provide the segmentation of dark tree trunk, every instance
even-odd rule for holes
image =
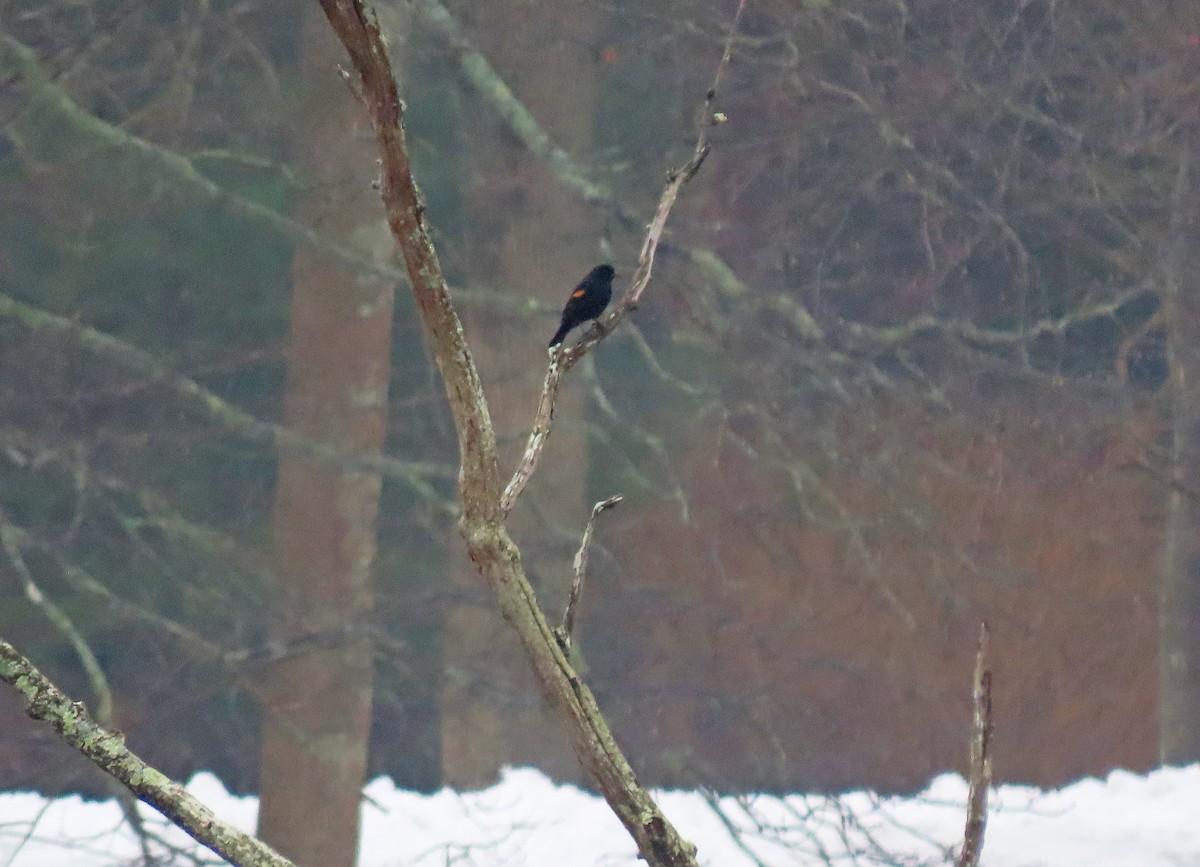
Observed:
[[[312,867],[351,867],[356,859],[360,794],[365,774],[372,705],[372,656],[370,644],[354,627],[372,612],[371,573],[375,556],[380,480],[377,474],[344,471],[285,456],[280,462],[273,518],[273,533],[278,584],[274,592],[273,639],[290,650],[265,676],[260,771],[260,837],[298,863]],[[385,437],[394,287],[341,272],[301,251],[292,260],[293,292],[285,413],[287,427],[351,453],[379,453]],[[308,172],[314,193],[302,206],[302,219],[339,241],[362,243],[362,225],[378,222],[378,204],[368,174],[375,166],[374,152],[352,144],[351,132],[362,116],[332,71],[341,54],[315,4],[307,23],[305,67],[320,72],[301,136],[306,151],[294,161]],[[338,189],[338,199],[330,203],[323,190]],[[319,108],[337,105],[335,115]],[[381,225],[380,242],[389,243]]]

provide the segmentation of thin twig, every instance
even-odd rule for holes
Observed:
[[[957,862],[957,867],[977,867],[982,851],[986,824],[988,791],[992,781],[991,741],[992,731],[991,671],[987,667],[989,630],[985,621],[981,625],[974,673],[973,694],[974,716],[970,755],[969,788],[964,843]]]
[[[536,468],[550,433],[557,391],[562,372],[561,357],[558,345],[549,350],[550,360],[534,421],[533,428],[525,451],[512,478],[506,487],[501,498],[501,513],[507,515],[526,486]]]
[[[633,279],[621,301],[588,335],[568,349],[553,348],[550,353],[550,363],[527,448],[513,477],[503,494],[501,501],[502,514],[507,515],[535,469],[549,434],[559,378],[611,332],[638,304],[650,281],[655,255],[667,220],[681,187],[695,175],[709,153],[708,127],[724,122],[724,115],[712,111],[718,88],[731,57],[732,45],[747,0],[740,1],[710,88],[706,94],[697,123],[697,138],[691,158],[681,167],[670,171],[655,214],[644,240]]]
[[[694,398],[710,398],[719,394],[719,390],[713,387],[697,385],[679,378],[665,369],[639,327],[631,321],[629,328],[625,332],[631,336],[636,348],[652,373],[656,375],[659,380]]]
[[[648,227],[633,278],[619,304],[597,322],[598,327],[577,343],[564,351],[562,363],[564,370],[568,370],[610,333],[636,308],[650,281],[656,252],[668,218],[680,190],[698,171],[709,153],[708,131],[711,126],[724,122],[724,115],[712,111],[719,86],[731,57],[733,39],[737,32],[746,1],[740,0],[724,46],[723,53],[715,71],[712,85],[706,93],[697,125],[697,136],[692,155],[685,164],[669,173],[654,217]]]
[[[74,623],[63,610],[45,595],[37,585],[21,551],[22,533],[0,514],[0,542],[10,563],[22,582],[26,598],[36,607],[44,613],[47,618],[66,638],[74,650],[86,674],[96,700],[96,717],[106,725],[112,725],[113,695],[106,676],[92,649]]]
[[[581,540],[580,546],[574,557],[574,578],[561,626],[555,630],[555,635],[564,651],[569,651],[577,606],[581,597],[587,564],[588,555],[596,518],[602,513],[623,501],[623,495],[616,495],[596,503],[593,508]]]

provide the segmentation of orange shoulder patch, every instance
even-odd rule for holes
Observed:
[[[572,298],[580,298],[584,297],[587,293],[585,289],[580,288],[575,290],[572,294]]]

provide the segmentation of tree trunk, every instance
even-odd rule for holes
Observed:
[[[1159,756],[1162,765],[1186,764],[1200,760],[1200,505],[1175,487],[1170,495],[1167,535],[1160,581],[1160,723]],[[1167,289],[1165,301],[1170,369],[1168,392],[1172,426],[1172,471],[1177,481],[1195,489],[1200,467],[1200,343],[1200,290],[1195,281],[1200,260],[1194,250],[1200,239],[1193,155],[1183,152],[1172,203],[1172,230],[1168,239],[1170,249],[1165,262]]]
[[[288,651],[265,675],[261,751],[259,836],[299,864],[315,867],[351,867],[356,859],[360,794],[365,775],[372,706],[372,654],[370,642],[353,628],[372,612],[371,572],[375,558],[380,479],[375,473],[345,471],[286,456],[280,459],[273,518],[273,535],[277,576],[271,630],[273,641]],[[297,432],[356,454],[379,454],[385,438],[394,286],[349,275],[299,250],[292,264],[293,292],[284,423]],[[332,71],[343,56],[316,4],[306,18],[302,54],[305,66],[319,75],[308,95],[306,121],[297,138],[304,150],[295,159],[314,193],[301,206],[301,220],[317,225],[324,235],[362,247],[374,228],[382,245],[392,246],[378,217],[377,195],[369,183],[377,161],[369,137],[353,143],[352,132],[362,121],[358,105],[345,98],[344,85]],[[322,191],[338,190],[332,202]],[[337,105],[336,115],[322,109]]]

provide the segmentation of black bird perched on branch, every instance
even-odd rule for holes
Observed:
[[[610,264],[602,264],[593,268],[575,288],[564,307],[560,326],[549,344],[550,348],[560,344],[571,329],[582,323],[599,317],[611,300],[612,292],[612,282],[616,271]]]

